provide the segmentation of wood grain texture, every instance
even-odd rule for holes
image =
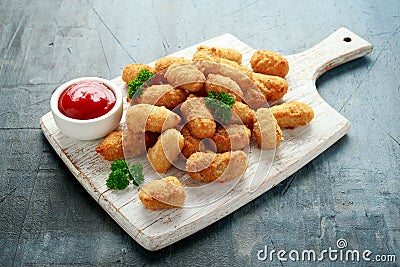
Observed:
[[[105,184],[109,171],[109,163],[95,153],[95,148],[100,141],[85,142],[72,139],[65,136],[61,133],[55,124],[51,113],[46,114],[41,120],[41,126],[48,140],[74,175],[89,193],[114,219],[133,238],[146,249],[157,250],[173,243],[203,228],[227,215],[255,198],[281,182],[325,150],[334,143],[349,130],[349,122],[326,103],[318,94],[315,87],[315,81],[317,77],[328,69],[369,53],[373,49],[370,44],[345,28],[341,28],[319,44],[302,53],[287,57],[291,68],[287,78],[289,85],[289,92],[282,101],[296,100],[306,102],[314,109],[315,117],[311,124],[306,126],[284,131],[285,140],[277,149],[271,171],[269,164],[257,165],[259,158],[259,150],[256,145],[252,146],[249,154],[250,164],[246,173],[233,190],[215,201],[212,197],[220,191],[211,187],[208,191],[198,195],[188,208],[153,211],[146,210],[142,205],[137,196],[138,187],[132,187],[121,191],[109,190]],[[243,63],[249,65],[249,59],[255,50],[231,35],[226,34],[201,43],[208,46],[227,47],[235,48],[243,54]],[[173,54],[171,56],[190,58],[199,44]],[[126,94],[126,86],[119,76],[113,80]],[[144,164],[145,173],[151,171],[151,165]],[[351,37],[351,42],[347,43],[343,39]],[[165,175],[176,172],[172,170]],[[193,199],[188,191],[188,197]],[[193,207],[196,203],[200,207]]]
[[[400,2],[396,0],[378,1],[346,1],[328,0],[321,3],[312,0],[294,1],[273,0],[269,1],[123,1],[0,0],[0,124],[0,265],[5,266],[113,266],[118,265],[143,266],[298,266],[298,262],[258,261],[255,253],[266,245],[270,248],[287,249],[313,248],[317,250],[334,247],[338,238],[346,238],[350,248],[368,248],[376,254],[391,253],[400,256],[400,186],[399,145],[400,141],[399,52]],[[326,102],[351,122],[349,133],[312,161],[280,184],[231,214],[181,241],[155,252],[145,250],[127,234],[114,221],[83,188],[55,152],[42,133],[38,121],[49,109],[49,100],[53,89],[67,80],[84,76],[98,76],[110,79],[120,75],[124,65],[134,62],[148,62],[229,31],[255,49],[269,49],[286,55],[298,53],[312,46],[343,25],[375,45],[371,54],[328,71],[317,80],[318,92]],[[318,266],[349,266],[345,263],[324,261]],[[382,265],[395,267],[398,263]]]

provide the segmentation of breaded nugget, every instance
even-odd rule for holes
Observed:
[[[218,57],[237,62],[239,64],[241,64],[242,58],[242,54],[238,51],[234,49],[230,48],[211,47],[207,47],[207,46],[202,45],[198,47],[197,46],[197,51],[199,51]]]
[[[125,66],[122,73],[122,80],[127,83],[128,83],[137,77],[137,76],[142,69],[145,69],[150,71],[155,74],[155,70],[151,67],[147,65],[143,64],[128,64],[130,65]]]
[[[196,92],[200,90],[203,86],[206,79],[205,78],[204,74],[191,64],[186,64],[184,65],[176,65],[169,68],[168,69],[164,76],[167,80],[173,87],[177,87],[185,90],[189,92]]]
[[[310,106],[303,102],[291,101],[292,102],[285,103],[275,106],[271,107],[270,109],[272,113],[276,119],[280,127],[285,128],[291,128],[299,126],[303,126],[310,122],[314,117],[314,111]]]
[[[122,136],[122,145],[121,150],[122,150],[125,157],[126,159],[136,157],[145,153],[146,151],[146,133],[136,133],[129,130],[124,130]]]
[[[157,140],[158,136],[157,134],[151,132],[139,133],[134,133],[129,130],[125,130],[123,131],[118,131],[110,133],[96,148],[96,152],[103,156],[104,160],[113,161],[119,159],[129,158],[138,156],[142,154],[146,151],[146,147],[150,147],[154,145]]]
[[[204,146],[202,146],[202,139],[193,136],[190,132],[186,124],[181,130],[181,134],[183,135],[184,139],[184,146],[181,153],[186,159],[190,157],[193,153],[197,152],[202,151],[204,150]]]
[[[188,129],[192,135],[198,138],[210,138],[214,135],[216,128],[216,124],[214,120],[213,116],[209,109],[206,106],[204,98],[190,97],[181,105],[180,109],[183,116],[187,122]]]
[[[283,139],[283,134],[277,122],[277,121],[268,108],[261,108],[256,111],[256,115],[257,121],[254,125],[253,132],[257,142],[261,149],[273,149],[277,147]]]
[[[235,100],[240,101],[243,97],[243,93],[241,89],[237,83],[230,78],[217,74],[209,74],[205,83],[205,89],[207,93],[212,91],[220,94],[220,93],[224,92],[227,93],[235,99]]]
[[[193,179],[200,180],[206,182],[211,182],[216,180],[219,182],[223,182],[230,181],[239,176],[245,173],[248,165],[248,159],[246,153],[240,150],[237,151],[221,153],[205,152],[197,152],[191,155],[186,163],[186,169],[188,173]]]
[[[124,156],[122,146],[122,135],[123,131],[117,131],[115,132],[111,132],[96,148],[96,152],[100,154],[105,160],[112,161],[119,159],[124,159]]]
[[[289,66],[288,62],[284,57],[277,53],[267,50],[260,50],[255,52],[254,52],[251,58],[250,62],[253,69],[256,72],[268,75],[273,75],[278,76],[284,78],[287,74],[289,70]]]
[[[157,106],[164,106],[169,109],[173,109],[180,104],[186,100],[187,96],[186,91],[178,88],[174,89],[171,85],[167,84],[162,84],[160,85],[153,85],[144,89],[140,97],[136,101],[137,103],[154,105]]]
[[[158,72],[159,72],[170,67],[170,66],[183,64],[192,62],[191,61],[191,60],[183,58],[183,57],[165,57],[157,60],[155,64],[155,71]]]
[[[208,54],[203,51],[196,51],[193,56],[193,62],[212,62],[221,64],[226,65],[230,67],[240,71],[247,75],[247,74],[251,73],[251,70],[245,66],[241,65],[234,61]]]
[[[126,114],[126,122],[128,129],[136,133],[141,132],[149,131],[154,132],[161,132],[167,129],[176,128],[181,121],[180,116],[164,107],[155,106],[147,104],[138,104],[128,108]]]
[[[252,108],[256,109],[262,106],[266,103],[266,99],[263,94],[256,85],[250,79],[245,73],[226,65],[213,63],[215,62],[202,61],[197,63],[197,67],[207,76],[214,74],[218,74],[223,76],[228,77],[234,81],[241,89],[243,93],[243,101],[247,104]]]
[[[253,110],[247,105],[241,102],[236,101],[233,105],[232,108],[232,118],[230,123],[233,124],[243,124],[250,129],[252,129],[255,122],[256,122],[256,118],[254,110]]]
[[[223,152],[239,150],[246,148],[249,144],[251,136],[251,132],[245,125],[241,125],[233,124],[234,125],[229,125],[225,127],[221,126],[218,127],[212,139],[215,143],[218,152]]]
[[[186,194],[181,184],[177,178],[173,176],[169,176],[159,180],[154,180],[146,184],[142,188],[139,193],[139,198],[144,206],[149,209],[154,210],[173,208],[178,208],[183,206],[186,196]]]
[[[286,80],[285,79],[278,76],[267,75],[259,73],[251,73],[250,78],[257,86],[264,95],[267,101],[272,101],[277,100],[283,97],[287,92],[288,88],[288,84]]]
[[[178,130],[174,129],[169,129],[162,133],[154,146],[148,150],[148,154],[147,155],[150,162],[153,167],[157,172],[162,173],[166,172],[171,166],[173,161],[177,158],[182,149],[184,145],[184,138]]]

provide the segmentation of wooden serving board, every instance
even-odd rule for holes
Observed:
[[[57,127],[50,112],[42,117],[40,123],[45,136],[58,154],[74,175],[88,192],[131,237],[148,250],[158,250],[190,235],[224,217],[257,197],[281,182],[306,164],[333,144],[348,132],[350,126],[349,121],[327,104],[319,95],[316,89],[315,82],[318,77],[327,70],[356,58],[366,55],[372,51],[372,45],[347,29],[341,28],[315,46],[301,53],[287,56],[290,68],[287,78],[289,85],[289,91],[281,101],[299,100],[308,103],[315,110],[315,117],[311,123],[306,126],[284,131],[285,139],[276,151],[275,158],[267,178],[257,187],[253,190],[249,190],[250,181],[246,178],[251,166],[232,191],[210,204],[197,207],[154,211],[145,209],[138,198],[138,192],[139,188],[131,185],[127,189],[120,191],[109,190],[106,185],[106,180],[109,174],[109,163],[95,152],[95,148],[102,140],[88,141],[78,141],[63,135]],[[239,50],[243,55],[243,63],[248,66],[250,58],[255,50],[230,34],[225,34],[201,43],[208,46],[229,47]],[[190,58],[200,43],[171,55],[176,56]],[[126,86],[119,76],[113,80],[122,90],[126,90]]]

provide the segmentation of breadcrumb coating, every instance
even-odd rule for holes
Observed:
[[[251,131],[244,125],[239,125],[235,124],[233,125],[229,125],[225,127],[221,126],[218,127],[212,139],[215,143],[218,152],[223,152],[239,150],[246,148],[249,144],[251,136]]]
[[[124,67],[122,74],[122,80],[126,83],[128,83],[137,77],[137,76],[142,69],[145,69],[151,71],[152,73],[156,73],[154,69],[150,66],[143,64],[129,64]]]
[[[177,208],[182,207],[186,198],[186,194],[180,182],[176,177],[172,176],[168,176],[160,180],[154,180],[146,184],[142,188],[139,193],[139,198],[144,206],[149,209],[154,210],[173,208]]]
[[[250,62],[252,67],[254,71],[262,74],[278,76],[284,78],[287,74],[289,70],[289,66],[288,62],[284,57],[277,53],[267,50],[261,50],[254,52],[251,58]]]
[[[287,93],[288,89],[288,84],[286,80],[285,79],[278,76],[267,75],[259,73],[251,73],[250,78],[257,86],[264,95],[267,101],[272,101],[277,100],[281,98]]]
[[[164,107],[155,106],[147,104],[138,104],[128,108],[126,114],[126,122],[128,129],[134,132],[143,132],[147,131],[156,132],[161,132],[171,128],[176,128],[181,121],[180,116]]]
[[[183,58],[184,57],[165,57],[157,60],[155,64],[155,70],[157,73],[161,71],[169,68],[170,66],[183,64],[192,62],[191,60]]]
[[[242,55],[238,50],[230,48],[213,47],[209,47],[202,45],[197,48],[197,51],[200,51],[210,55],[229,60],[234,61],[241,65],[242,62]]]
[[[284,140],[282,132],[277,122],[277,121],[268,108],[261,108],[256,111],[256,115],[257,121],[254,125],[253,132],[257,142],[261,149],[273,149],[279,146],[280,142]]]
[[[150,162],[153,167],[156,171],[160,173],[164,173],[172,166],[172,162],[177,158],[183,147],[184,143],[184,138],[178,130],[174,129],[169,129],[162,133],[154,146],[148,150],[148,154],[147,155]]]
[[[310,106],[305,103],[296,101],[290,101],[292,102],[285,103],[275,106],[271,107],[270,109],[272,113],[276,119],[280,127],[285,128],[293,128],[299,126],[303,126],[310,122],[314,117],[314,111]]]
[[[223,182],[230,181],[239,176],[245,173],[248,166],[248,159],[246,153],[240,150],[237,151],[221,153],[207,152],[197,152],[191,155],[188,160],[186,164],[186,169],[189,175],[194,179],[206,182],[211,182],[216,180],[219,182]]]

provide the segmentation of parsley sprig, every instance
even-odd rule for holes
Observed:
[[[143,170],[143,166],[139,163],[137,163],[132,166],[128,165],[130,164],[124,160],[117,160],[111,163],[111,172],[108,179],[106,181],[107,186],[111,189],[115,189],[120,190],[125,189],[129,185],[130,181],[137,186],[142,183],[144,179]]]
[[[150,80],[154,75],[152,72],[146,69],[141,69],[137,77],[128,83],[128,95],[130,99],[134,99],[140,96],[142,92],[142,89],[141,89],[144,83]]]
[[[205,100],[206,106],[212,110],[215,119],[225,124],[229,123],[231,120],[232,115],[231,110],[232,107],[235,102],[234,98],[232,97],[228,94],[224,92],[223,92],[219,94],[211,91],[208,95]]]

